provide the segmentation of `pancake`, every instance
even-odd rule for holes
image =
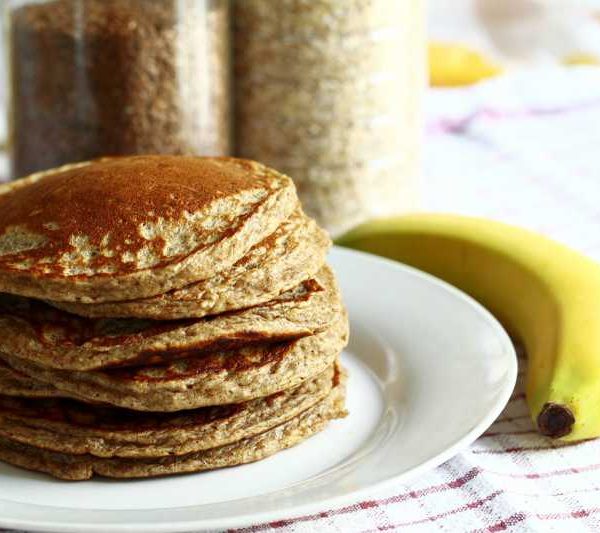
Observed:
[[[324,263],[330,240],[326,233],[311,219],[305,216],[299,208],[272,234],[255,246],[230,268],[218,273],[210,278],[154,297],[129,301],[89,304],[66,302],[47,302],[59,308],[81,316],[92,317],[128,317],[162,319],[197,318],[250,307],[270,301],[282,293],[295,287],[305,280],[313,277]]]
[[[0,395],[0,436],[44,449],[72,454],[89,454],[100,457],[159,457],[169,455],[180,455],[221,446],[264,432],[300,414],[325,398],[333,388],[334,370],[333,365],[317,377],[295,388],[250,402],[171,413],[144,413],[62,399],[27,399]]]
[[[242,402],[272,394],[295,386],[318,375],[331,365],[347,343],[348,335],[348,321],[345,311],[332,327],[318,334],[291,341],[265,345],[245,346],[232,351],[213,352],[162,364],[139,367],[108,369],[83,372],[49,369],[7,354],[0,354],[1,358],[13,368],[37,381],[51,384],[68,396],[141,411],[171,411]]]
[[[301,283],[299,287],[287,292],[270,302],[244,310],[204,318],[164,322],[134,319],[85,319],[54,308],[43,302],[5,294],[0,296],[0,351],[46,367],[67,370],[92,370],[118,365],[130,365],[185,357],[189,352],[208,351],[306,336],[322,331],[333,323],[340,312],[341,302],[334,275],[326,265],[313,280]]]
[[[44,472],[64,480],[83,480],[91,478],[95,474],[102,476],[118,478],[141,478],[194,472],[243,464],[263,459],[279,451],[297,444],[323,429],[331,419],[339,418],[347,415],[344,407],[345,389],[345,380],[342,378],[325,399],[293,418],[277,426],[262,433],[227,445],[182,455],[153,458],[102,458],[91,455],[73,455],[46,450],[12,440],[5,437],[0,437],[0,460],[31,470]]]
[[[30,398],[45,398],[64,397],[65,393],[55,388],[52,384],[38,381],[14,369],[4,362],[0,360],[0,395],[6,395]]]
[[[256,162],[231,158],[167,156],[129,156],[74,164],[43,172],[0,186],[0,292],[58,301],[85,302],[119,301],[150,297],[206,279],[236,263],[255,245],[274,232],[299,205],[291,179]]]

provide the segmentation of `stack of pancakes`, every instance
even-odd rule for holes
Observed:
[[[258,163],[241,159],[164,156],[140,156],[105,159],[62,167],[0,187],[0,460],[65,479],[87,479],[94,475],[128,478],[191,472],[255,461],[299,442],[323,428],[330,419],[344,416],[345,375],[337,359],[348,338],[347,319],[332,270],[324,262],[330,238],[302,212],[291,179]]]

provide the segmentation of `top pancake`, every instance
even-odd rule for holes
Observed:
[[[297,206],[295,189],[289,178],[256,162],[241,159],[170,156],[134,156],[79,163],[32,175],[22,180],[0,186],[0,292],[60,301],[98,302],[128,300],[153,296],[208,278],[234,264],[253,246],[275,231]]]
[[[210,278],[153,297],[127,301],[96,303],[48,302],[56,307],[77,315],[95,318],[101,317],[124,318],[128,317],[166,320],[203,317],[246,308],[270,301],[315,275],[325,262],[326,254],[331,242],[327,234],[298,208],[277,230],[255,246],[231,267],[216,274]]]

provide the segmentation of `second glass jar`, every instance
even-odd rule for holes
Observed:
[[[425,89],[426,41],[424,0],[239,0],[234,3],[236,98],[236,148],[241,156],[259,160],[290,175],[295,180],[304,209],[335,236],[355,225],[371,218],[404,212],[415,208],[419,175],[422,125],[422,99]]]

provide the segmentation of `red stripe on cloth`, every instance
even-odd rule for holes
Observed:
[[[521,446],[498,449],[485,449],[471,450],[471,453],[476,454],[496,454],[515,453],[527,451],[535,451],[558,450],[581,445],[583,441],[567,443],[551,442],[551,441],[546,444],[548,445],[526,446]]]
[[[560,513],[542,514],[538,514],[534,515],[537,519],[544,520],[553,520],[576,519],[583,518],[587,517],[591,515],[600,513],[600,508],[591,508],[589,509],[583,509],[575,511],[569,512]]]
[[[473,530],[469,533],[495,533],[507,530],[514,525],[525,520],[526,520],[527,516],[523,513],[516,513],[492,525],[482,529]]]
[[[419,499],[428,495],[446,491],[459,489],[482,473],[481,469],[477,468],[472,468],[463,475],[448,482],[413,491],[403,493],[383,499],[373,500],[367,500],[354,505],[310,515],[261,524],[229,531],[236,532],[254,532],[263,531],[269,529],[280,529],[301,522],[313,521],[356,512],[381,505],[400,503],[407,500],[414,499]]]
[[[476,454],[498,454],[515,453],[527,451],[539,451],[554,450],[558,448],[552,444],[548,446],[532,446],[528,447],[524,446],[513,447],[501,449],[491,449],[471,450],[471,453]]]
[[[516,513],[505,519],[485,528],[473,530],[469,533],[495,533],[508,530],[511,527],[517,523],[526,520],[528,517],[546,521],[558,520],[579,519],[587,517],[593,514],[600,514],[600,508],[592,508],[590,509],[583,509],[571,512],[542,514],[527,514],[523,512]]]
[[[450,134],[455,133],[462,133],[471,126],[472,123],[479,120],[486,122],[492,121],[554,115],[584,110],[597,107],[600,101],[596,100],[591,100],[584,103],[579,103],[553,108],[545,108],[502,110],[490,108],[482,108],[474,111],[465,117],[457,118],[439,118],[426,124],[426,131],[428,134],[435,133]]]
[[[600,463],[588,465],[577,468],[576,467],[565,469],[561,469],[540,473],[521,474],[500,472],[485,469],[482,471],[486,474],[489,474],[506,477],[525,479],[535,479],[555,476],[577,474],[594,471],[600,469]]]
[[[528,430],[503,431],[487,432],[482,435],[480,439],[484,438],[502,436],[507,435],[505,436],[522,435],[535,434],[539,434],[537,430],[533,429]]]
[[[449,511],[417,520],[407,522],[403,522],[379,527],[375,529],[365,530],[361,533],[371,533],[404,527],[417,525],[429,522],[433,522],[446,517],[451,516],[481,507],[504,492],[502,491],[496,491],[483,498],[453,509]]]
[[[589,487],[591,488],[576,489],[551,493],[541,493],[537,492],[533,493],[517,491],[510,491],[510,495],[519,495],[529,497],[540,498],[544,498],[562,496],[570,496],[574,494],[583,494],[595,492],[600,491],[600,487]]]

